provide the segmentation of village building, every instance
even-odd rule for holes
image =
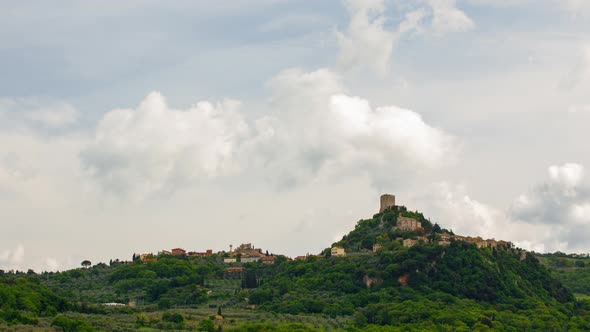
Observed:
[[[275,257],[271,255],[272,256],[263,256],[261,260],[263,264],[274,264],[275,260]]]
[[[487,241],[480,237],[466,237],[465,240],[465,242],[471,243],[476,245],[479,248],[484,248],[488,246],[488,245]]]
[[[157,261],[157,259],[154,255],[150,253],[151,254],[143,254],[139,255],[139,259],[142,263],[146,263],[150,262]]]
[[[192,252],[194,251],[188,252],[188,256],[193,257],[208,257],[212,255],[213,253],[212,249],[208,249],[204,252]]]
[[[496,248],[498,244],[498,242],[494,239],[490,239],[486,240],[487,244],[489,247]]]
[[[431,241],[427,238],[429,237],[423,236],[419,236],[416,238],[419,242],[428,243]]]
[[[244,268],[240,267],[228,267],[225,272],[224,274],[224,278],[229,279],[237,279],[241,278],[244,271]]]
[[[464,242],[466,241],[466,237],[464,236],[457,235],[453,235],[452,238],[453,239],[457,241],[464,241]]]
[[[338,257],[342,257],[346,256],[346,253],[344,248],[342,247],[336,246],[331,248],[331,255],[334,256]]]
[[[406,247],[411,247],[417,244],[418,244],[418,240],[408,238],[408,239],[403,240],[403,246]]]
[[[260,260],[261,258],[260,256],[256,256],[244,255],[242,256],[241,257],[241,263],[247,263],[256,262]]]
[[[373,244],[373,246],[372,250],[374,253],[378,251],[382,250],[383,246],[382,244],[376,243],[377,244]]]
[[[274,264],[275,260],[275,256],[271,255],[267,256],[265,256],[261,258],[262,263],[265,264]]]
[[[404,231],[414,231],[422,228],[421,222],[417,221],[417,220],[412,218],[404,217],[400,215],[397,220],[397,224],[396,228],[401,230]]]
[[[186,255],[186,250],[185,250],[181,248],[175,248],[173,249],[172,250],[172,255]]]
[[[236,255],[238,254],[243,255],[256,256],[261,257],[263,256],[262,251],[260,248],[256,248],[250,243],[245,243],[247,244],[242,244],[232,252]]]
[[[446,232],[442,232],[444,233],[440,233],[440,240],[443,241],[450,241],[453,237],[452,235]]]
[[[440,233],[438,239],[438,245],[445,246],[447,246],[451,244],[451,240],[453,239],[453,236],[450,234],[446,232],[442,232],[444,233]]]
[[[225,257],[224,259],[224,263],[228,264],[231,263],[235,263],[237,262],[237,258],[235,257]]]

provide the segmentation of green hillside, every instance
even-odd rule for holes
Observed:
[[[537,256],[505,244],[478,246],[458,236],[444,242],[452,233],[425,219],[421,213],[408,211],[405,207],[396,206],[365,220],[359,221],[351,232],[332,245],[344,248],[346,257],[332,256],[330,248],[304,259],[291,260],[277,254],[273,265],[260,262],[224,264],[222,255],[196,257],[163,255],[150,262],[114,262],[57,273],[29,274],[6,273],[0,276],[0,325],[12,325],[13,329],[26,331],[30,325],[42,328],[56,327],[63,330],[134,330],[273,331],[313,331],[317,330],[370,331],[425,330],[456,331],[468,330],[535,331],[590,330],[590,301],[576,299],[559,279],[577,293],[587,294],[583,284],[568,270],[569,277],[560,276],[553,266],[554,258]],[[422,223],[420,228],[400,230],[401,216]],[[244,268],[237,276],[226,272],[229,266]],[[573,271],[585,271],[586,267],[574,262]],[[567,261],[564,269],[572,269]]]
[[[34,324],[38,323],[37,317],[55,316],[58,312],[62,312],[72,308],[69,303],[65,298],[59,296],[40,283],[39,279],[32,276],[20,276],[16,277],[3,275],[0,278],[0,326],[4,324],[8,325],[21,324]]]
[[[572,292],[579,298],[590,298],[590,258],[588,257],[577,255],[569,255],[559,252],[551,254],[537,254],[537,257],[543,265],[547,266],[551,271],[553,277],[562,282],[565,287]]]

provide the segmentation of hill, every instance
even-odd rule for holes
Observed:
[[[549,268],[553,277],[562,282],[565,287],[572,292],[579,298],[590,298],[590,259],[587,255],[567,254],[560,252],[554,252],[556,253],[542,254],[537,254],[536,256],[542,264]]]
[[[265,278],[262,286],[251,292],[250,302],[268,311],[297,314],[353,315],[356,326],[365,327],[370,324],[431,329],[443,327],[443,329],[484,328],[526,330],[536,329],[549,330],[578,324],[573,295],[551,276],[548,271],[532,254],[510,247],[482,247],[463,241],[452,240],[448,245],[440,245],[438,239],[446,231],[424,219],[422,214],[408,211],[403,207],[394,207],[365,220],[359,221],[354,230],[333,245],[343,247],[346,252],[346,257],[331,257],[330,247],[320,256],[310,256],[306,260],[276,266],[271,277]],[[426,226],[412,231],[404,231],[397,228],[398,215],[416,219]],[[403,240],[416,240],[422,239],[408,248],[403,246]],[[375,254],[368,249],[378,245]]]
[[[52,325],[71,330],[198,329],[208,331],[313,331],[318,329],[352,331],[440,330],[445,331],[475,330],[524,331],[571,330],[590,330],[590,303],[586,300],[576,300],[570,291],[543,265],[552,260],[514,247],[508,242],[458,236],[425,218],[422,213],[409,211],[403,206],[390,205],[369,219],[359,221],[350,233],[318,254],[291,260],[282,255],[246,263],[234,262],[237,251],[199,256],[160,254],[143,261],[137,258],[131,262],[114,262],[57,273],[29,274],[3,274],[0,280],[0,325],[30,324],[45,327]],[[256,253],[254,248],[243,246],[247,252]],[[22,318],[12,319],[17,313]]]

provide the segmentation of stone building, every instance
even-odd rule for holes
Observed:
[[[229,279],[238,279],[242,278],[244,271],[245,270],[241,267],[228,267],[225,272],[224,274],[224,278]]]
[[[378,252],[376,251],[382,250],[383,247],[382,244],[376,243],[374,244],[373,245],[373,250],[371,251],[376,252]]]
[[[260,260],[260,259],[265,256],[248,255],[245,255],[241,256],[241,263],[247,263],[256,262]]]
[[[262,249],[258,248],[256,248],[250,243],[245,243],[247,244],[242,244],[231,253],[231,255],[237,255],[239,254],[243,256],[247,256],[258,257],[260,258],[264,256],[264,254],[262,254]]]
[[[271,255],[272,256],[266,256],[262,257],[262,260],[261,258],[263,264],[274,264],[275,260],[275,257]]]
[[[380,197],[380,208],[379,212],[381,213],[382,212],[388,208],[395,206],[395,195],[385,194]]]
[[[419,241],[421,241],[425,243],[429,243],[431,241],[427,238],[429,237],[423,236],[418,236],[416,239]]]
[[[181,248],[174,248],[174,250],[173,248],[171,252],[173,256],[174,255],[182,255],[182,256],[186,255],[186,250],[185,250]]]
[[[421,223],[415,219],[406,217],[399,216],[397,220],[397,228],[403,231],[414,231],[422,228]]]
[[[331,255],[334,256],[338,257],[342,257],[346,256],[346,252],[345,252],[344,248],[336,246],[331,248]]]
[[[406,247],[411,247],[417,244],[418,244],[418,240],[412,239],[406,239],[404,240],[403,241],[403,246]]]

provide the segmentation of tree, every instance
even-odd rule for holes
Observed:
[[[180,324],[184,322],[184,319],[182,315],[178,313],[166,312],[164,312],[162,316],[162,320],[165,321]]]
[[[222,316],[221,306],[218,306],[217,315]]]
[[[69,318],[63,315],[57,315],[53,320],[51,324],[53,326],[61,328],[65,332],[87,332],[94,331],[94,328],[85,321],[81,319]]]
[[[243,288],[256,288],[257,286],[257,284],[256,271],[252,270],[246,270],[244,274],[244,284]]]
[[[205,319],[201,321],[199,325],[199,329],[200,331],[213,332],[215,331],[215,326],[213,321],[209,319]]]
[[[89,260],[86,260],[82,261],[81,265],[85,268],[87,268],[91,266],[91,262]]]

